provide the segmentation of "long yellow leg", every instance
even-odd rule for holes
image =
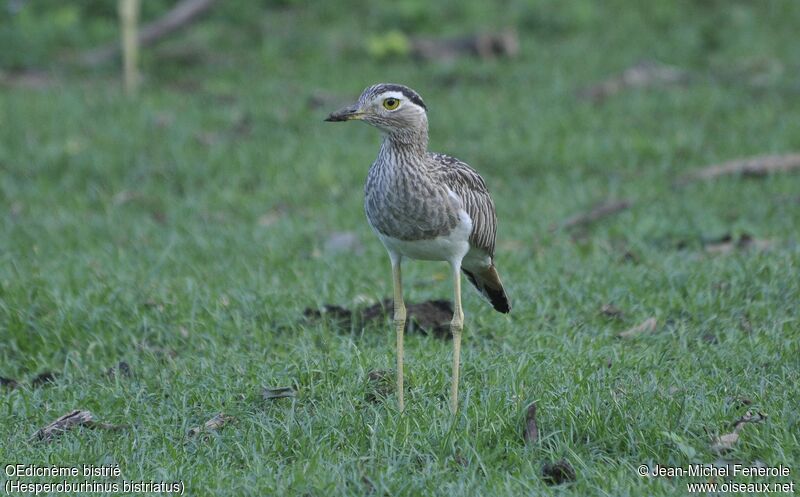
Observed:
[[[398,405],[401,412],[404,408],[404,390],[403,371],[404,351],[403,346],[404,330],[406,318],[406,309],[404,303],[402,292],[401,263],[400,256],[392,258],[392,264],[394,295],[394,324],[396,336],[397,382],[397,391]]]
[[[451,390],[451,412],[456,413],[458,406],[458,389],[459,377],[460,355],[461,336],[462,334],[464,317],[461,302],[461,283],[460,260],[458,264],[453,264],[454,282],[454,312],[451,324],[451,331],[453,339],[453,368]]]

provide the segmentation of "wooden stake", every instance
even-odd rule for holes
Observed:
[[[140,79],[138,68],[138,21],[140,9],[140,0],[119,0],[119,13],[121,28],[121,42],[123,55],[124,69],[124,86],[125,90],[128,94],[132,94],[136,93]]]

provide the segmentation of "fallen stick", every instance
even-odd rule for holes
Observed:
[[[651,61],[643,61],[625,70],[621,74],[583,88],[578,91],[578,97],[598,103],[609,97],[628,89],[635,88],[647,88],[660,85],[666,85],[683,83],[689,80],[689,74],[685,71],[676,67],[665,65]]]
[[[675,186],[682,186],[695,181],[704,181],[727,175],[740,175],[744,177],[761,177],[771,173],[780,172],[786,172],[800,168],[800,153],[790,153],[781,155],[764,155],[738,159],[705,167],[682,176],[675,182]]]
[[[140,47],[148,46],[190,24],[213,6],[216,0],[180,0],[173,8],[160,18],[143,26],[138,34],[138,43]],[[85,65],[93,66],[102,64],[117,57],[120,53],[120,45],[115,42],[104,46],[84,52],[80,59]]]
[[[138,60],[139,48],[137,31],[139,22],[140,4],[139,0],[120,0],[119,7],[119,13],[121,33],[121,40],[123,59],[123,78],[125,91],[129,94],[136,93],[140,79],[138,68]]]
[[[616,201],[605,201],[598,204],[588,211],[576,214],[568,218],[559,224],[551,226],[550,231],[554,231],[560,228],[564,229],[591,224],[601,219],[615,214],[631,207],[634,203],[629,200],[620,200]]]
[[[427,60],[433,60],[452,59],[462,55],[469,55],[484,59],[488,59],[496,57],[515,57],[519,52],[519,39],[513,30],[502,31],[502,32],[471,35],[449,39],[414,38],[410,40],[410,53],[417,58]]]
[[[45,88],[54,84],[56,80],[50,75],[44,71],[32,70],[25,70],[17,72],[6,72],[0,69],[0,87],[7,86],[16,88],[37,89]]]
[[[539,439],[539,432],[536,417],[536,413],[537,407],[535,401],[528,406],[526,413],[526,419],[525,426],[523,430],[523,438],[526,443],[531,444],[535,444]]]

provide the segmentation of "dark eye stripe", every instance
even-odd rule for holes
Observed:
[[[427,108],[420,96],[415,92],[409,88],[401,85],[391,84],[382,84],[376,87],[377,92],[396,91],[401,93],[412,102],[421,107],[427,110]]]

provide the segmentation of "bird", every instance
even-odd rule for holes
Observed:
[[[428,150],[428,108],[418,93],[407,86],[391,83],[379,83],[366,88],[355,103],[330,114],[325,120],[329,122],[362,121],[379,129],[383,136],[378,155],[368,171],[364,189],[366,216],[369,224],[386,249],[391,263],[393,284],[393,322],[396,338],[396,361],[397,402],[400,411],[404,411],[403,368],[404,356],[403,339],[407,314],[403,296],[401,266],[404,259],[410,259],[447,262],[452,270],[454,296],[453,315],[450,326],[453,342],[453,360],[449,407],[453,413],[457,413],[461,340],[464,320],[461,298],[461,271],[494,309],[502,313],[510,313],[511,305],[494,263],[497,223],[495,207],[484,180],[476,170],[457,158]]]

